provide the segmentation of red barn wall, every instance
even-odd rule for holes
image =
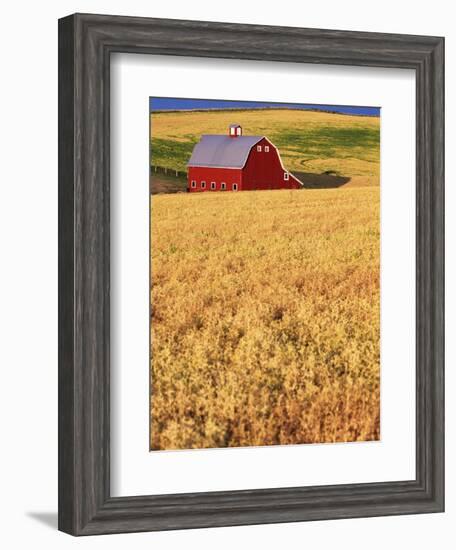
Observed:
[[[226,191],[233,191],[233,184],[237,182],[238,190],[242,189],[242,169],[199,167],[188,167],[188,192],[214,191],[211,188],[211,182],[216,182],[216,191],[221,191],[221,184],[222,182],[226,183]],[[206,188],[202,189],[201,184],[202,180],[206,182]],[[196,181],[196,187],[192,189],[191,182]]]
[[[263,138],[262,140],[252,147],[243,170],[243,183],[242,190],[287,189],[297,189],[301,187],[298,181],[289,173],[289,180],[284,180],[284,173],[287,172],[282,166],[278,151],[267,138]],[[265,153],[265,146],[269,146],[269,151]],[[261,146],[261,153],[256,147]]]

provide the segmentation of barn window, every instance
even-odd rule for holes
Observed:
[[[237,183],[233,183],[232,188],[233,191],[237,191],[238,189],[238,185]]]
[[[236,129],[236,134],[239,136],[241,136],[242,132],[242,130],[240,126],[239,125]]]
[[[289,180],[289,174],[288,172],[284,172],[284,179],[285,181]]]
[[[204,189],[206,188],[206,183],[205,181],[201,181],[201,188]]]
[[[194,180],[191,181],[191,186],[192,188],[196,188],[196,181]]]
[[[260,152],[262,151],[262,146],[260,145],[257,146],[257,151]]]
[[[226,190],[226,184],[227,183],[223,182],[221,184],[221,190]]]
[[[266,153],[269,152],[269,146],[265,146],[265,148],[264,148]]]
[[[211,182],[211,190],[215,190],[216,188],[216,182]]]

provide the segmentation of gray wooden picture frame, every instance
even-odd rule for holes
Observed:
[[[437,512],[444,511],[444,38],[356,32],[78,14],[59,20],[59,416],[59,530],[76,535],[146,531]],[[414,69],[416,80],[416,479],[390,482],[218,492],[114,498],[110,494],[110,54],[114,52],[147,53],[152,54]]]

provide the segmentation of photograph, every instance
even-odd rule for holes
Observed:
[[[380,440],[380,110],[377,106],[347,106],[153,97],[149,99],[150,139],[150,451],[376,441]]]

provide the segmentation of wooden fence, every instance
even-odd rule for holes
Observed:
[[[183,171],[180,171],[160,166],[156,165],[151,165],[150,168],[150,174],[159,173],[178,178],[187,178],[187,173]]]

